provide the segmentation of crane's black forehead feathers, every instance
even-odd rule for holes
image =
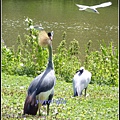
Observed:
[[[48,31],[48,36],[51,37],[52,36],[50,31],[49,33]]]

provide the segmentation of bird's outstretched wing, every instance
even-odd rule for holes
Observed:
[[[77,7],[78,5],[79,9],[80,10],[86,10],[84,9],[88,8],[88,6],[76,4]]]
[[[98,4],[100,5],[91,6],[89,7],[95,8],[106,7],[112,5],[112,2],[105,2],[107,3]]]

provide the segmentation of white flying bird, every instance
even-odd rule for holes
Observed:
[[[98,13],[99,15],[99,13],[96,9],[96,8],[105,7],[112,5],[112,2],[105,2],[107,3],[98,4],[100,5],[89,6],[76,4],[79,8],[79,10],[84,10],[89,12]]]

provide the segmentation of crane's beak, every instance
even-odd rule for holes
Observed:
[[[50,38],[51,42],[53,39],[52,35]]]
[[[51,35],[50,37],[49,37],[52,42],[53,38],[54,32],[52,30]]]

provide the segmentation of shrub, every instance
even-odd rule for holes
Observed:
[[[100,49],[99,51],[95,51],[89,52],[90,43],[92,42],[89,42],[88,45],[88,49],[86,51],[86,59],[84,63],[86,68],[88,69],[90,69],[88,70],[92,72],[92,79],[91,83],[96,83],[101,85],[102,84],[113,85],[118,86],[118,51],[116,47],[114,47],[112,42],[110,43],[108,47],[104,44],[105,45],[101,44],[100,45]]]
[[[80,62],[79,57],[77,57],[79,53],[79,46],[78,41],[75,40],[71,41],[70,46],[69,44],[69,48],[67,48],[66,41],[67,40],[63,39],[57,49],[58,50],[56,54],[54,54],[54,60],[55,70],[56,74],[57,74],[63,78],[63,81],[64,79],[67,83],[68,82],[72,81],[72,79],[76,71],[77,70],[78,70],[80,66]],[[77,48],[77,52],[76,50]]]
[[[8,74],[14,74],[14,70],[16,65],[18,62],[15,56],[14,51],[13,49],[10,49],[5,46],[3,42],[2,44],[2,71],[7,73]]]
[[[31,19],[27,18],[26,20],[29,30],[29,35],[25,35],[24,44],[22,41],[19,35],[17,40],[18,42],[18,47],[16,51],[12,50],[14,49],[8,48],[3,44],[2,49],[2,71],[6,73],[13,74],[24,75],[31,76],[35,76],[40,73],[45,69],[45,64],[47,60],[47,53],[48,55],[47,49],[43,48],[38,45],[38,38],[37,40],[38,31],[29,27],[33,25],[33,21]]]

